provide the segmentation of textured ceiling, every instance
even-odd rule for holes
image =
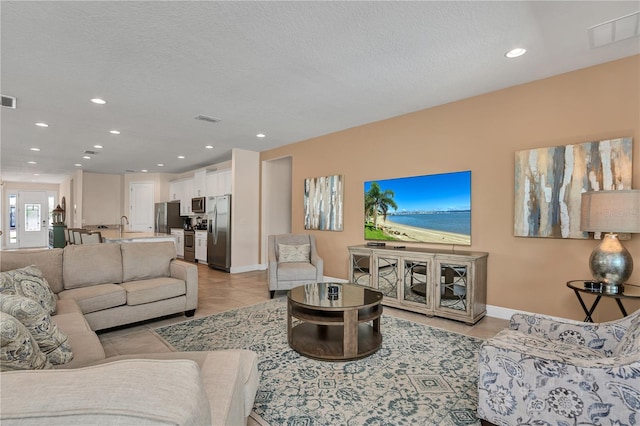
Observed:
[[[127,170],[157,172],[181,172],[229,159],[232,147],[261,151],[394,116],[640,53],[640,40],[636,37],[592,50],[586,28],[640,10],[639,1],[457,2],[349,2],[67,1],[5,1],[1,1],[1,92],[18,98],[18,109],[1,108],[1,177],[3,181],[60,182],[81,164],[85,171],[100,173],[123,173]],[[527,55],[508,61],[503,54],[515,46],[527,47]],[[193,119],[201,113],[223,120],[214,124]],[[109,101],[100,107],[88,101],[97,96]],[[84,150],[98,151],[91,159],[82,159]],[[37,120],[50,124],[48,128],[35,127]],[[107,133],[111,129],[121,130],[120,136]],[[263,140],[255,137],[260,131],[268,135]]]

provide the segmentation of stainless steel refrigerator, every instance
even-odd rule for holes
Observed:
[[[208,228],[207,249],[208,267],[223,270],[229,272],[231,264],[231,195],[223,195],[221,196],[212,196],[208,197],[206,205],[207,209]]]
[[[183,228],[184,223],[183,219],[180,215],[180,201],[172,202],[155,203],[155,224],[154,233],[160,233],[171,234],[171,228]]]

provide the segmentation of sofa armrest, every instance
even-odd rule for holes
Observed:
[[[623,336],[631,321],[630,317],[603,323],[589,323],[540,315],[522,314],[518,313],[511,316],[510,329],[525,333],[543,337],[554,340],[565,341],[599,351],[609,355],[614,351]]]
[[[180,260],[175,259],[170,262],[170,271],[171,277],[177,278],[185,281],[186,287],[186,302],[185,311],[197,309],[198,297],[198,275],[197,266],[193,264]]]
[[[195,362],[187,360],[124,360],[90,367],[68,370],[27,370],[2,373],[2,410],[0,418],[3,425],[32,424],[62,425],[69,424],[122,424],[143,423],[147,425],[164,425],[169,424],[192,425],[211,424],[210,406],[198,366]]]

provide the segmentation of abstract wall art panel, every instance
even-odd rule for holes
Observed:
[[[332,176],[309,178],[305,179],[304,188],[304,223],[305,229],[314,230],[343,231],[343,179],[342,175],[332,175]]]
[[[515,155],[515,180],[514,235],[525,237],[565,238],[586,239],[590,235],[580,230],[581,193],[589,191],[631,189],[632,171],[632,138],[620,138],[579,144],[519,151]]]

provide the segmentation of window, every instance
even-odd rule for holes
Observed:
[[[9,244],[17,244],[17,231],[16,227],[17,227],[16,221],[17,207],[17,194],[10,194],[9,197],[9,240]]]
[[[25,211],[24,224],[26,232],[41,232],[41,220],[42,216],[41,211],[41,204],[28,204],[24,204]]]

